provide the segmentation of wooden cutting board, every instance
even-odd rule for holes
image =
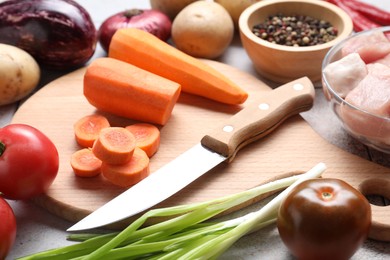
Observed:
[[[185,204],[202,201],[241,191],[284,176],[307,171],[319,162],[325,162],[328,167],[323,177],[333,177],[343,179],[366,194],[382,195],[390,198],[390,169],[350,154],[327,142],[321,137],[299,116],[294,116],[265,138],[242,149],[231,164],[223,163],[172,197],[156,206],[158,207]],[[73,127],[74,122],[85,115],[99,112],[87,102],[82,93],[82,80],[85,69],[81,69],[55,80],[41,89],[24,103],[18,110],[13,119],[12,123],[27,123],[43,131],[57,146],[60,156],[60,167],[58,175],[48,192],[33,201],[53,213],[67,220],[75,222],[81,219],[124,190],[111,184],[100,177],[86,179],[75,177],[69,163],[70,155],[79,148],[74,140]],[[159,151],[151,160],[151,168],[152,172],[176,157],[199,141],[203,135],[221,121],[227,119],[239,111],[242,107],[232,107],[191,95],[182,94],[167,125],[161,128],[161,145]],[[254,77],[227,65],[212,61],[204,61],[227,75],[250,93],[249,103],[265,91],[272,91],[269,87]],[[390,208],[372,205],[373,225],[370,237],[381,240],[390,241]],[[133,121],[105,114],[114,126],[123,126],[133,123]]]

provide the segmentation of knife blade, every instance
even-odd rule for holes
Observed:
[[[231,162],[239,150],[248,144],[260,139],[274,130],[286,119],[301,112],[308,110],[312,107],[315,93],[313,84],[306,76],[269,91],[263,92],[261,97],[247,106],[239,112],[207,134],[194,146],[141,181],[96,210],[66,230],[69,231],[80,231],[104,226],[122,220],[146,210],[171,196],[219,164],[225,161]]]

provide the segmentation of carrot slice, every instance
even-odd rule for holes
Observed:
[[[106,163],[113,164],[123,164],[129,162],[133,154],[134,150],[136,146],[136,141],[134,135],[129,131],[122,127],[109,127],[101,130],[98,137],[95,142],[92,148],[92,151],[96,157]]]
[[[143,123],[137,123],[124,127],[128,130],[135,136],[136,142],[136,146],[140,148],[145,151],[149,158],[153,156],[157,151],[159,147],[160,143],[160,133],[159,129],[155,126],[151,124]]]
[[[71,156],[70,163],[75,175],[82,177],[93,177],[99,175],[101,170],[102,161],[97,158],[92,152],[91,149],[85,148],[74,152]]]
[[[128,118],[150,123],[154,123],[162,125],[166,124],[178,99],[182,87],[177,83],[122,61],[111,58],[103,57],[94,60],[87,68],[84,78],[84,84],[83,91],[84,95],[90,104],[102,111],[106,111],[115,115]]]
[[[83,147],[92,147],[94,142],[97,138],[101,129],[106,128],[111,126],[107,118],[101,115],[94,114],[92,115],[87,115],[80,119],[74,124],[74,128],[75,138],[78,144]]]
[[[128,187],[137,183],[148,176],[150,172],[149,163],[149,158],[145,152],[141,148],[136,147],[134,151],[133,155],[131,159],[128,163],[120,165],[114,165],[108,164],[103,162],[101,170],[103,176],[109,181],[114,184],[118,186],[124,187]]]

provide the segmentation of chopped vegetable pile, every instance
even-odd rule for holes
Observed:
[[[149,165],[150,159],[158,150],[160,143],[160,130],[154,125],[147,123],[135,123],[122,127],[113,127],[109,121],[105,116],[98,114],[91,114],[80,118],[74,125],[75,140],[82,148],[74,152],[70,159],[70,164],[76,176],[81,177],[95,177],[101,173],[109,182],[121,187],[128,187],[137,183],[149,175],[150,171]]]

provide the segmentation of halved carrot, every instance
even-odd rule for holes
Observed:
[[[97,158],[92,152],[91,149],[85,148],[82,149],[75,152],[71,155],[70,163],[75,175],[82,177],[92,177],[96,176],[100,174],[101,170],[102,161]]]
[[[159,129],[155,126],[151,124],[145,123],[137,123],[124,127],[128,130],[135,136],[136,142],[136,146],[140,148],[145,151],[149,158],[153,156],[157,151],[159,147],[160,143],[160,133]]]
[[[173,46],[161,40],[149,32],[134,28],[126,28],[116,31],[111,41],[109,48],[109,57],[121,60],[180,84],[182,88],[182,91],[228,104],[241,104],[245,102],[248,96],[247,92],[231,80],[226,76],[204,62],[189,55],[179,50]]]
[[[87,68],[84,78],[84,95],[90,104],[101,110],[120,116],[145,122],[154,123],[163,125],[167,123],[181,91],[181,86],[177,83],[122,61],[111,58],[103,57],[94,60]]]
[[[106,163],[113,164],[123,164],[129,162],[133,155],[134,150],[136,146],[136,141],[134,135],[129,131],[122,127],[109,127],[101,130],[98,137],[95,142],[92,148],[92,151],[96,157]]]
[[[94,142],[97,138],[101,129],[106,128],[111,126],[107,118],[101,115],[97,114],[91,114],[93,115],[88,115],[81,118],[74,124],[74,130],[75,138],[78,144],[83,147],[92,147]]]
[[[150,171],[149,164],[149,158],[145,152],[141,148],[136,147],[134,151],[133,155],[131,159],[128,163],[120,165],[114,165],[108,164],[103,162],[101,170],[102,174],[107,180],[116,185],[123,187],[128,187],[137,183],[149,175]]]

